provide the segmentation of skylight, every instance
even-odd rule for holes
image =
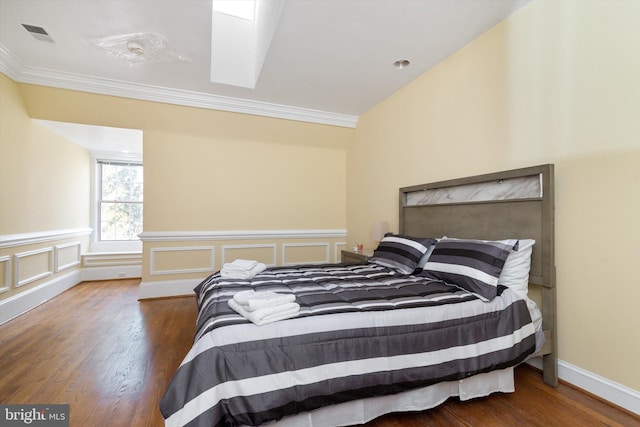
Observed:
[[[211,69],[210,80],[215,83],[255,89],[265,58],[270,46],[285,4],[284,0],[212,0],[211,63]],[[242,10],[230,10],[226,6],[241,7]]]
[[[247,20],[254,21],[255,19],[256,0],[213,0],[212,4],[214,11],[222,13]]]

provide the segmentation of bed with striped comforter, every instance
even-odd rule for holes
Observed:
[[[506,288],[492,301],[484,302],[468,292],[423,277],[402,275],[393,270],[373,264],[333,264],[322,266],[277,267],[267,270],[249,281],[224,279],[216,272],[195,288],[199,310],[194,344],[175,374],[161,402],[160,408],[167,426],[214,426],[257,425],[290,415],[360,398],[392,394],[445,381],[458,380],[477,374],[516,365],[536,350],[535,330],[525,301]],[[301,309],[297,318],[256,326],[230,309],[227,302],[236,292],[249,289],[294,293]]]

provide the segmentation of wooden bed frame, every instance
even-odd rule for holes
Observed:
[[[399,195],[399,231],[403,234],[438,238],[442,236],[491,240],[514,239],[534,239],[529,285],[541,286],[542,301],[538,305],[541,310],[546,343],[539,354],[543,359],[543,378],[546,383],[554,386],[558,384],[557,360],[556,303],[554,247],[554,169],[552,164],[538,166],[401,188]]]

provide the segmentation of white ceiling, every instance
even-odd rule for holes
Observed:
[[[17,81],[157,101],[353,127],[360,115],[507,17],[531,0],[267,0],[285,3],[254,89],[211,82],[212,6],[209,0],[0,0],[0,71]],[[176,54],[171,61],[132,63],[110,55],[96,44],[96,40],[131,33],[150,33],[162,35]],[[38,40],[25,30],[21,24],[41,26],[51,35],[53,42]],[[395,60],[406,58],[412,62],[408,68],[396,69],[392,65]]]
[[[86,149],[93,155],[97,157],[105,156],[123,158],[128,158],[138,160],[142,160],[143,139],[143,132],[140,130],[109,127],[81,124],[42,120],[35,120],[39,123],[54,132],[82,146]]]

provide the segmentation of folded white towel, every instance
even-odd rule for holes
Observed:
[[[227,268],[227,264],[224,265],[220,273],[222,277],[232,279],[249,279],[260,273],[266,269],[266,265],[262,263],[256,263],[255,266],[248,270],[244,269]]]
[[[242,270],[247,271],[252,269],[259,263],[255,260],[236,259],[232,263],[224,263],[223,268],[230,271],[235,270]]]
[[[253,323],[259,326],[277,321],[295,317],[299,314],[300,308],[299,304],[295,303],[288,303],[273,307],[268,307],[253,311],[247,311],[233,299],[228,300],[229,306],[235,311]]]
[[[269,291],[261,291],[257,292],[253,290],[239,291],[234,295],[233,299],[247,311],[255,311],[264,308],[277,306],[295,301],[295,294],[282,294]]]

